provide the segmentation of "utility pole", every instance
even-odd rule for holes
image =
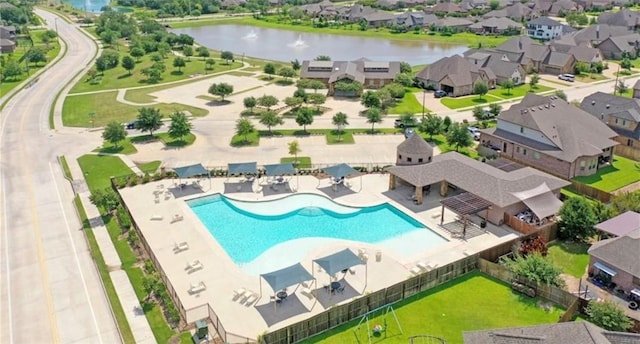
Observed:
[[[618,63],[618,70],[616,74],[616,77],[614,87],[614,93],[613,93],[615,96],[618,88],[618,80],[620,72],[620,66]]]

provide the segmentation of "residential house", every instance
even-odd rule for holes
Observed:
[[[624,236],[632,232],[640,229],[640,213],[632,211],[627,211],[623,213],[612,218],[602,222],[595,225],[594,228],[600,232],[606,235],[614,237],[619,237]]]
[[[609,37],[596,46],[605,58],[612,59],[622,59],[625,55],[633,58],[637,57],[640,50],[640,34],[634,33],[623,36]]]
[[[514,32],[514,31],[519,32],[523,29],[523,25],[508,18],[490,18],[482,20],[469,26],[469,30],[478,34],[501,34],[507,32],[507,31]]]
[[[331,9],[332,12],[337,12],[333,4],[329,0],[324,0],[323,2],[317,3],[308,4],[299,6],[303,13],[311,17],[319,17],[322,12]]]
[[[11,53],[15,50],[16,46],[16,28],[13,26],[0,26],[0,53]]]
[[[632,98],[632,99],[601,92],[596,92],[584,98],[580,105],[581,109],[589,113],[606,125],[618,134],[614,139],[621,144],[616,148],[615,153],[634,159],[637,159],[640,154],[640,99]]]
[[[340,12],[343,20],[350,22],[357,22],[361,20],[367,14],[377,11],[371,7],[355,4],[357,5],[341,7]]]
[[[550,45],[540,44],[525,35],[519,37],[515,37],[505,42],[493,50],[504,53],[503,60],[520,63],[526,71],[530,72],[535,71],[542,73],[556,74],[571,73],[576,59],[571,54],[555,51]]]
[[[461,31],[465,31],[465,30],[474,23],[472,21],[464,18],[454,17],[445,17],[438,20],[433,24],[439,29],[446,28],[453,30]]]
[[[640,98],[640,80],[638,80],[634,85],[632,89],[633,89],[633,93],[632,97],[637,99]]]
[[[481,130],[480,143],[486,146],[499,147],[501,151],[500,156],[530,166],[566,179],[570,179],[577,176],[587,176],[596,173],[600,168],[609,164],[613,156],[613,148],[619,143],[613,139],[618,135],[605,124],[587,112],[578,108],[555,96],[546,97],[528,93],[519,104],[513,105],[497,117],[497,127]]]
[[[423,12],[415,11],[410,12],[406,12],[395,15],[394,24],[408,29],[412,29],[416,27],[422,28],[426,25],[425,18],[428,17],[429,23],[436,22],[437,18],[434,14],[428,15]]]
[[[542,16],[546,16],[550,14],[550,12],[553,2],[549,0],[534,0],[533,2],[529,3],[532,9],[538,13]]]
[[[440,2],[433,6],[424,8],[425,13],[465,13],[468,11],[461,6],[452,2]]]
[[[635,343],[640,342],[640,334],[629,333],[625,332],[608,331],[586,321],[571,321],[540,325],[475,331],[463,332],[463,338],[464,344],[523,344],[527,343],[532,344],[557,344],[561,343],[566,344],[612,344]]]
[[[594,63],[598,63],[603,61],[602,55],[599,49],[586,46],[580,46],[561,44],[555,41],[551,41],[550,45],[553,50],[557,52],[564,53],[574,56],[575,62],[580,62],[585,63],[590,65]]]
[[[638,259],[638,249],[640,246],[640,229],[637,229],[625,235],[600,241],[593,244],[588,250],[590,258],[588,271],[590,276],[596,281],[609,286],[613,283],[628,295],[634,294],[638,298],[640,298],[640,259]]]
[[[398,0],[379,0],[375,3],[378,8],[391,10],[396,9],[408,8],[413,7],[420,5],[424,5],[426,2],[426,0],[410,0],[406,1]]]
[[[328,95],[334,95],[335,90],[334,87],[336,82],[341,81],[353,81],[361,83],[366,88],[379,88],[393,82],[394,78],[400,71],[400,61],[383,62],[371,61],[364,59],[360,59],[355,61],[311,61],[307,60],[303,61],[301,68],[300,77],[308,79],[320,80],[329,88]]]
[[[575,13],[579,13],[583,11],[583,7],[579,5],[575,2],[571,0],[560,0],[553,2],[549,11],[549,15],[558,16]]]
[[[601,13],[598,17],[598,24],[607,24],[613,26],[620,26],[625,27],[630,30],[636,30],[640,29],[640,13],[631,10],[626,8],[624,8],[617,12],[605,12]]]
[[[553,39],[562,35],[564,25],[550,18],[546,17],[540,17],[527,22],[527,35],[532,38],[539,39],[548,40]]]
[[[473,207],[472,203],[486,205],[473,213],[494,224],[503,225],[505,216],[512,216],[528,208],[540,219],[555,215],[563,203],[558,198],[559,190],[571,183],[530,167],[521,167],[514,170],[506,171],[455,152],[449,152],[431,157],[431,162],[420,164],[412,163],[388,167],[390,189],[395,189],[397,185],[409,185],[416,188],[416,201],[420,205],[422,192],[426,188],[432,190],[437,188],[445,197],[449,186],[466,191],[460,195],[450,197],[450,199],[460,196],[467,198],[467,202],[459,202],[469,207]],[[399,161],[404,161],[402,157],[397,157]],[[475,199],[479,202],[468,202]]]
[[[465,54],[465,58],[471,63],[476,66],[490,69],[496,77],[496,83],[499,84],[508,79],[512,81],[515,85],[519,85],[525,83],[526,71],[518,62],[509,61],[504,55],[497,52],[477,51],[470,54]]]
[[[613,26],[606,24],[599,24],[595,25],[592,25],[560,37],[556,40],[565,41],[571,41],[573,45],[588,45],[596,48],[600,43],[610,37],[625,36],[633,33],[633,31],[621,26]]]
[[[520,22],[524,20],[530,20],[534,18],[538,17],[537,13],[530,8],[526,5],[519,2],[517,2],[512,5],[505,7],[501,9],[494,10],[489,12],[482,17],[489,18],[493,17],[500,18],[509,18],[515,21]]]
[[[480,81],[485,82],[489,88],[495,88],[496,84],[496,77],[490,69],[481,67],[473,64],[460,55],[455,55],[443,58],[427,66],[416,75],[418,82],[425,86],[430,85],[437,89],[443,90],[453,96],[461,96],[468,95],[473,93],[473,86]]]
[[[376,28],[379,27],[384,27],[394,22],[395,18],[394,14],[389,12],[376,10],[376,11],[369,13],[363,15],[363,19],[367,21],[368,26]]]

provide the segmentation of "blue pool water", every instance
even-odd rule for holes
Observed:
[[[368,243],[375,243],[416,230],[424,230],[434,236],[433,240],[437,242],[447,241],[431,231],[419,222],[387,203],[370,207],[358,208],[339,205],[319,195],[305,194],[294,195],[273,201],[259,202],[244,202],[228,199],[222,195],[216,194],[187,202],[190,207],[235,263],[246,263],[250,262],[273,246],[290,240],[313,237],[343,239]]]

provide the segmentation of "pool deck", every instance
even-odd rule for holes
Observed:
[[[444,225],[440,225],[440,197],[437,192],[431,192],[420,206],[414,204],[410,197],[413,188],[399,186],[396,190],[388,191],[389,174],[371,174],[349,179],[350,189],[340,185],[334,192],[328,179],[320,180],[312,176],[292,177],[289,183],[295,192],[314,193],[326,196],[341,204],[353,206],[369,206],[388,202],[419,221],[449,241],[426,251],[414,250],[412,255],[399,255],[403,248],[414,245],[411,235],[387,240],[377,245],[342,240],[312,239],[301,239],[279,245],[262,254],[256,261],[241,267],[235,264],[184,201],[214,193],[221,193],[230,198],[248,201],[257,201],[275,199],[293,194],[285,185],[279,185],[276,190],[268,185],[260,185],[260,181],[244,182],[242,178],[214,178],[200,180],[201,188],[193,187],[190,180],[185,188],[178,187],[178,180],[167,180],[121,189],[120,192],[142,233],[185,309],[189,323],[209,316],[208,303],[228,333],[254,339],[260,334],[300,321],[325,310],[333,305],[348,301],[365,293],[382,289],[411,277],[418,261],[434,267],[443,265],[517,237],[517,233],[504,226],[497,227],[490,224],[484,230],[475,225],[467,229],[466,241],[459,237],[460,226],[453,212],[445,210]],[[357,254],[360,249],[367,250],[368,260],[366,264],[355,267],[355,273],[339,274],[346,288],[343,293],[329,294],[322,286],[330,282],[330,276],[320,271],[312,271],[317,280],[315,298],[303,295],[301,286],[290,292],[287,300],[275,307],[269,296],[275,294],[267,283],[260,281],[259,274],[289,265],[293,257],[311,272],[313,259],[336,252],[348,247]],[[234,290],[241,288],[263,295],[251,304],[245,303],[246,297],[234,297]],[[192,285],[201,285],[203,290],[193,293],[188,292]],[[186,267],[195,260],[200,262],[196,269]],[[181,250],[175,249],[180,243],[187,243]],[[477,223],[481,220],[476,217],[472,221]]]

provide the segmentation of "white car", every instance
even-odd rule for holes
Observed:
[[[478,128],[471,126],[467,127],[467,128],[471,135],[473,136],[474,140],[479,141],[480,137],[480,132]]]
[[[571,74],[561,74],[557,77],[561,80],[572,82],[575,81],[575,76]]]

